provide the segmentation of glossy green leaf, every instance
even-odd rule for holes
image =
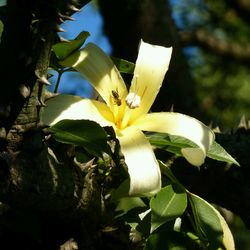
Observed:
[[[191,147],[197,147],[197,145],[189,140],[185,138],[178,136],[171,135],[163,133],[148,133],[147,136],[149,140],[152,145],[178,155],[181,155],[181,150],[182,148]],[[212,145],[211,145],[207,154],[207,157],[216,160],[238,165],[239,167],[239,164],[223,147],[216,142],[214,141]]]
[[[93,121],[87,120],[63,120],[53,125],[55,126],[50,127],[50,131],[53,133],[53,137],[58,141],[63,143],[72,144],[83,147],[89,152],[95,155],[100,156],[102,152],[108,152],[107,140],[107,136],[105,131],[100,125]]]
[[[118,69],[121,73],[126,73],[133,74],[134,70],[135,64],[126,60],[118,58],[112,56],[111,58],[114,63]]]
[[[211,145],[207,154],[208,157],[213,159],[216,160],[230,163],[234,164],[238,166],[240,166],[240,164],[228,153],[227,152],[223,147],[216,142],[214,141],[212,145]]]
[[[185,191],[182,187],[172,184],[174,185],[169,185],[163,188],[158,192],[156,196],[152,198],[150,202],[151,212],[152,213],[151,218],[151,232],[152,232],[162,225],[168,221],[172,220],[182,215],[186,208],[187,204],[187,196]]]
[[[138,207],[146,207],[145,203],[144,203],[140,197],[124,197],[120,199],[115,210],[121,214],[126,214],[128,211]]]
[[[197,145],[191,141],[187,139],[180,136],[171,135],[164,133],[148,133],[146,135],[152,145],[178,155],[181,155],[181,150],[182,148],[193,147],[197,147]]]
[[[212,249],[210,250],[218,249],[223,246],[228,250],[234,250],[234,241],[231,232],[224,219],[216,209],[209,203],[198,196],[191,193],[188,193],[189,200],[192,208],[194,219],[196,225],[196,229],[198,233],[200,238],[203,242],[207,244],[207,249]]]
[[[53,44],[52,50],[55,54],[58,59],[59,60],[63,60],[67,57],[72,53],[80,48],[84,43],[87,38],[90,34],[90,33],[86,31],[82,31],[74,40],[60,42],[54,45]]]

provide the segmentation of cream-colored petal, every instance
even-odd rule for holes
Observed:
[[[194,142],[200,148],[190,148],[182,149],[183,156],[192,164],[196,166],[199,166],[203,164],[208,150],[210,146],[214,140],[214,133],[208,127],[198,120],[183,114],[171,112],[162,112],[158,113],[151,113],[143,115],[136,120],[133,124],[142,130],[146,131],[161,132],[184,137]]]
[[[110,107],[114,106],[115,103],[113,98],[112,91],[116,91],[120,97],[126,97],[127,93],[127,89],[125,84],[118,70],[110,58],[98,47],[92,43],[88,43],[85,48],[81,50],[74,53],[63,61],[61,63],[62,66],[66,66],[75,68],[78,71],[91,83],[96,90]],[[126,104],[124,102],[122,106]]]
[[[79,98],[79,96],[67,95],[62,94],[50,99],[46,103],[46,107],[44,107],[41,113],[41,122],[48,125],[52,125],[64,119],[71,119],[76,120],[85,119],[92,120],[98,123],[102,126],[109,126],[113,125],[112,120],[113,122],[113,116],[108,106],[104,103],[92,100]]]
[[[131,86],[130,91],[135,93],[141,97],[140,107],[133,110],[131,117],[132,120],[139,116],[140,114],[147,113],[152,105],[159,91],[166,73],[168,69],[171,57],[172,51],[172,47],[169,48],[161,46],[152,45],[148,43],[141,41],[139,49],[139,52],[134,72],[134,75]]]
[[[126,163],[128,167],[128,171],[130,178],[130,187],[129,194],[131,195],[146,194],[155,194],[161,187],[161,175],[159,166],[154,154],[152,147],[146,138],[142,131],[141,131],[135,127],[131,126],[117,133],[117,137],[119,141],[121,146],[121,150],[124,156]]]
[[[206,155],[206,150],[205,150],[202,148],[184,148],[180,150],[182,154],[189,163],[193,165],[198,167],[202,165],[204,162]]]

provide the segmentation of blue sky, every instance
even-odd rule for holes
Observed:
[[[92,42],[96,44],[104,50],[107,54],[111,54],[111,47],[106,37],[102,31],[102,18],[98,11],[99,10],[90,3],[83,7],[80,12],[74,14],[72,17],[75,18],[75,21],[67,21],[60,26],[67,32],[60,32],[59,35],[67,39],[73,39],[82,31],[87,31],[92,35],[88,38],[86,42]],[[67,93],[79,95],[83,97],[87,97],[91,95],[91,88],[89,84],[81,77],[79,77],[79,73],[75,72],[76,73],[64,73],[61,79],[60,85],[58,91],[58,92],[63,93]],[[48,90],[54,91],[54,83],[57,77],[57,73],[53,71],[54,72],[50,72],[55,76],[49,79],[52,85]]]

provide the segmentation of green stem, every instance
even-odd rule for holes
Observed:
[[[54,92],[55,93],[59,92],[58,91],[59,84],[61,79],[61,77],[64,72],[64,70],[58,70],[57,73],[58,71],[58,76],[55,87]]]

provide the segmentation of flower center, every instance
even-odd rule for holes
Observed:
[[[129,109],[134,109],[139,107],[140,105],[141,100],[140,96],[139,96],[135,93],[134,92],[130,92],[127,96],[125,100],[127,107],[131,108]]]

